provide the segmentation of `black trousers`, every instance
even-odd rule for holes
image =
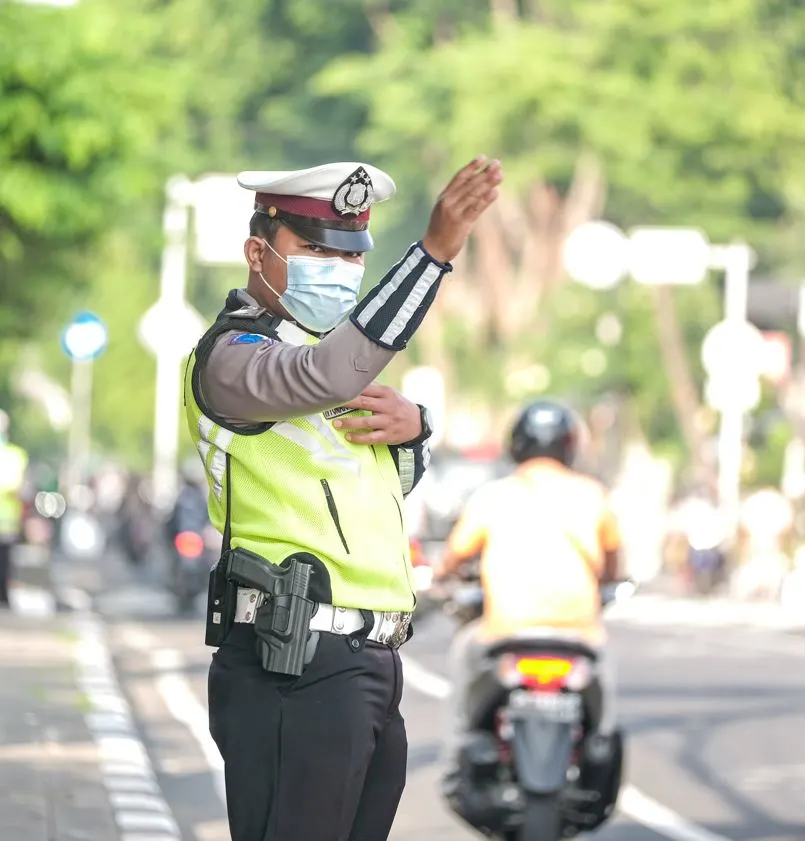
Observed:
[[[213,657],[208,680],[210,731],[224,759],[229,822],[232,841],[383,841],[388,837],[405,784],[408,740],[399,707],[402,690],[402,674],[399,653],[388,647],[368,641],[353,649],[355,638],[321,633],[316,653],[300,678],[264,672],[256,656],[253,626],[237,624]]]
[[[9,582],[11,574],[11,564],[12,544],[8,543],[0,542],[0,605],[9,605]]]

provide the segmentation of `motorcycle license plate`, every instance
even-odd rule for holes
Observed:
[[[582,719],[582,701],[580,695],[573,693],[554,693],[536,692],[524,690],[515,690],[510,694],[509,703],[510,710],[515,714],[522,713],[537,713],[541,717],[547,720],[564,723],[575,723]]]

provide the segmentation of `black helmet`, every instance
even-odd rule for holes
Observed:
[[[580,425],[575,413],[560,403],[552,400],[544,399],[532,402],[523,409],[511,432],[509,452],[513,461],[518,464],[534,458],[550,458],[569,466],[575,459],[580,433]]]

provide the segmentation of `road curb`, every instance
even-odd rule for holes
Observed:
[[[57,602],[72,613],[71,623],[78,637],[73,655],[78,668],[78,684],[86,695],[90,707],[84,718],[99,751],[103,781],[121,838],[142,841],[181,841],[182,833],[161,789],[147,750],[140,736],[131,708],[120,687],[112,654],[106,642],[106,627],[103,618],[94,610],[92,597],[78,587],[59,587]]]

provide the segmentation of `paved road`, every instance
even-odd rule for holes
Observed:
[[[803,841],[805,834],[805,635],[767,629],[658,622],[657,605],[648,599],[642,621],[639,607],[611,623],[612,641],[620,667],[620,711],[630,733],[629,780],[634,787],[623,800],[624,813],[597,836],[603,841],[725,841]],[[220,762],[206,732],[206,674],[211,651],[202,645],[202,614],[189,620],[173,620],[171,600],[154,585],[131,585],[118,575],[115,585],[96,601],[104,617],[121,687],[129,700],[164,793],[186,841],[228,841],[221,789]],[[459,841],[479,837],[463,828],[442,807],[437,794],[442,703],[409,681],[404,702],[410,745],[408,786],[392,836],[393,841]],[[439,615],[422,619],[404,652],[420,674],[443,675],[451,625]]]

